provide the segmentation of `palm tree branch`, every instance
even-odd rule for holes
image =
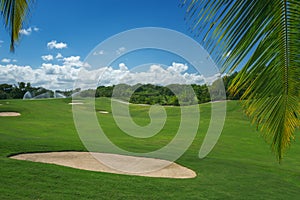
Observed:
[[[212,1],[204,0],[200,2],[194,1],[187,1],[186,4],[200,4],[191,6],[198,11],[193,10],[193,14],[187,22],[194,25],[193,31],[201,31],[201,33],[197,33],[201,42],[210,53],[218,65],[221,66],[224,72],[231,72],[240,68],[240,71],[232,83],[229,89],[234,94],[240,92],[243,88],[247,88],[242,97],[245,110],[254,123],[257,123],[266,139],[270,144],[280,162],[284,152],[288,147],[294,137],[295,129],[300,126],[299,121],[299,102],[300,38],[300,2],[295,0],[275,0],[255,1],[251,0],[235,1]]]
[[[0,0],[0,2],[1,14],[4,20],[4,24],[7,29],[8,29],[10,36],[10,51],[14,51],[15,47],[15,43],[19,40],[19,32],[21,29],[26,18],[29,13],[29,8],[31,4],[34,0]]]

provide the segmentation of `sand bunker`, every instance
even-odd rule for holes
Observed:
[[[99,111],[99,113],[104,114],[108,114],[110,112],[106,111]]]
[[[105,172],[120,174],[134,175],[141,176],[153,177],[176,178],[192,178],[196,177],[196,173],[193,171],[187,168],[172,162],[164,160],[149,158],[141,157],[127,156],[115,154],[99,153],[95,153],[83,152],[51,152],[49,153],[39,153],[21,154],[13,156],[10,158],[21,160],[26,160],[36,162],[48,163],[71,167],[85,170]],[[100,162],[104,161],[106,164],[113,161],[115,163],[110,163],[116,166],[120,166],[122,170],[120,171],[109,167]],[[141,168],[141,165],[143,169],[149,169],[148,172],[142,172],[136,173],[136,168]],[[164,168],[153,171],[156,167],[161,165],[165,167]],[[119,167],[116,169],[120,169]]]
[[[72,105],[80,105],[84,103],[81,102],[73,102],[68,104]]]
[[[7,117],[5,116],[10,116],[8,117],[13,116],[20,116],[21,114],[17,112],[0,112],[0,116]]]
[[[149,104],[137,104],[135,105],[144,106],[152,106]]]

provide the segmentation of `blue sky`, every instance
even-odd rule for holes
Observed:
[[[0,66],[0,83],[6,82],[11,83],[20,81],[31,82],[36,86],[38,85],[55,89],[70,89],[70,83],[66,84],[62,82],[55,84],[51,84],[49,80],[43,82],[42,79],[50,79],[54,82],[63,78],[54,77],[53,74],[66,73],[77,74],[73,69],[84,66],[83,61],[86,56],[101,42],[114,35],[127,30],[144,27],[161,27],[171,29],[192,36],[189,32],[185,20],[184,22],[185,9],[179,7],[179,0],[75,0],[42,0],[36,2],[33,8],[29,19],[21,33],[21,38],[20,42],[16,47],[15,53],[9,53],[9,37],[7,32],[2,28],[0,31]],[[161,54],[153,52],[151,55],[157,55],[153,62],[158,62],[167,66],[172,66],[172,62],[186,64],[181,58],[167,54]],[[131,53],[131,59],[126,58],[120,59],[120,63],[116,63],[116,67],[121,63],[125,64],[127,68],[142,62],[148,63],[151,62],[151,56],[144,56],[140,54],[134,59]],[[41,77],[39,81],[36,78],[42,70],[52,71],[52,76]],[[70,80],[65,74],[66,82],[74,80],[74,76]],[[67,64],[69,68],[63,69],[61,68]],[[184,70],[179,73],[187,73]],[[25,66],[26,70],[20,69]],[[193,73],[193,71],[186,71],[189,73]]]

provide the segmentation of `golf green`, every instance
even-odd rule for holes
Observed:
[[[10,159],[9,156],[22,153],[35,152],[86,151],[75,128],[72,111],[71,99],[51,99],[47,100],[1,100],[0,112],[20,112],[21,116],[9,117],[0,117],[0,199],[139,199],[299,199],[300,193],[300,158],[299,129],[296,133],[296,138],[280,165],[276,159],[269,146],[263,139],[255,126],[251,125],[248,118],[243,114],[240,103],[236,101],[228,101],[227,106],[227,116],[221,137],[212,152],[204,159],[198,159],[198,153],[210,121],[210,104],[199,105],[200,109],[200,125],[196,136],[192,144],[183,155],[176,162],[191,169],[196,172],[197,177],[190,179],[174,179],[134,176],[88,171],[50,164]],[[180,107],[165,107],[168,118],[163,129],[159,133],[150,138],[133,138],[124,133],[116,124],[113,117],[109,98],[97,99],[95,108],[99,123],[109,139],[117,146],[128,151],[137,152],[150,152],[161,148],[169,143],[176,133],[180,122]],[[138,125],[147,125],[150,121],[148,112],[150,106],[130,105],[131,116]]]

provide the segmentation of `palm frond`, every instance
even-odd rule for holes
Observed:
[[[262,1],[246,0],[241,1],[203,0],[192,0],[185,2],[187,6],[186,18],[189,23],[191,30],[199,36],[201,41],[205,48],[209,50],[217,64],[222,67],[223,72],[231,72],[237,69],[241,68],[239,74],[232,83],[230,90],[233,93],[237,93],[243,88],[247,88],[243,96],[246,113],[252,118],[253,122],[257,123],[262,131],[267,141],[269,141],[280,162],[284,152],[289,146],[294,136],[295,130],[300,124],[299,118],[300,107],[299,101],[300,53],[300,1],[296,0],[266,0]]]
[[[2,16],[4,20],[5,27],[8,29],[10,36],[10,50],[14,52],[15,45],[15,41],[16,43],[19,39],[19,31],[20,31],[27,16],[28,15],[29,7],[32,1],[30,0],[0,0],[0,7]]]

